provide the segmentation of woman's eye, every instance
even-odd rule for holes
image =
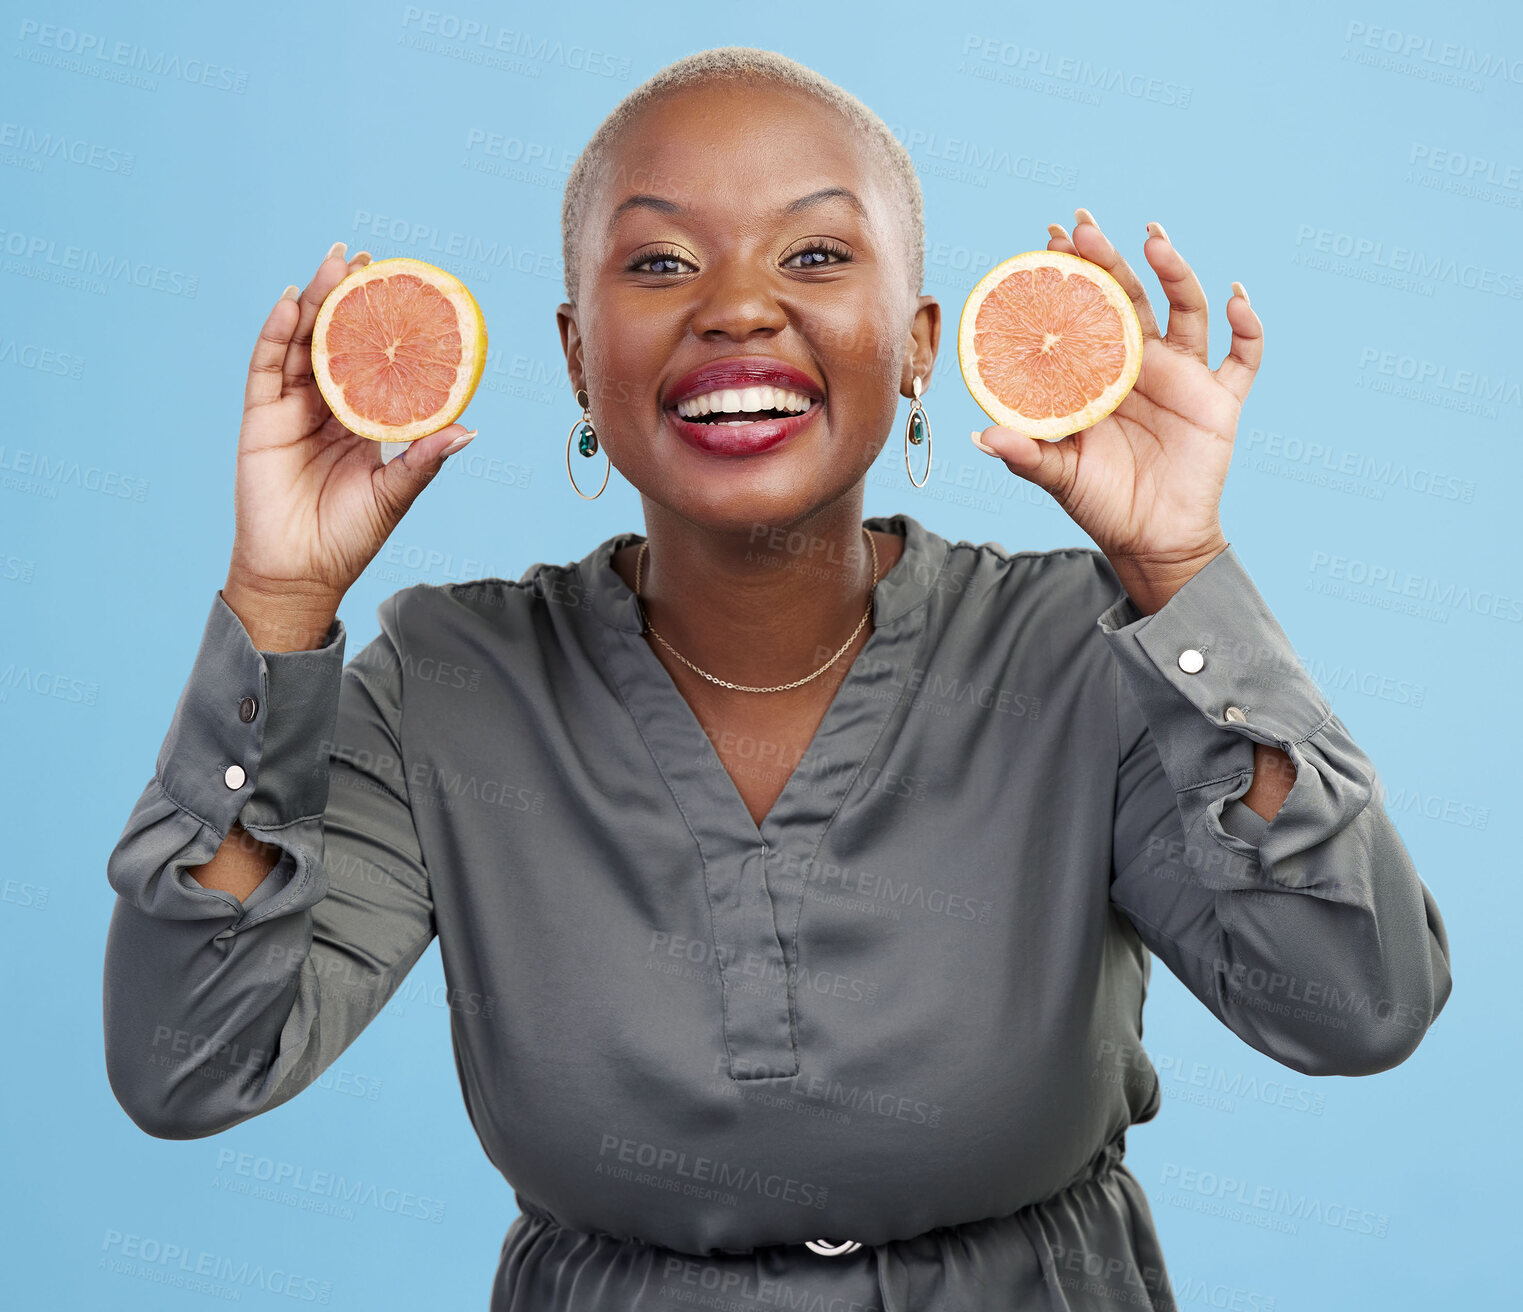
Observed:
[[[795,268],[814,268],[825,267],[834,263],[848,262],[851,256],[845,249],[829,243],[822,243],[807,247],[788,256],[786,261]],[[796,265],[793,261],[802,261]]]
[[[657,252],[638,259],[630,265],[630,270],[636,272],[663,273],[674,273],[682,271],[677,266],[687,264],[686,260],[672,252]]]

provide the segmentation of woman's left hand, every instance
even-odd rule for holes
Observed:
[[[1225,306],[1233,337],[1228,355],[1214,372],[1207,363],[1207,299],[1198,278],[1155,222],[1143,250],[1169,299],[1168,336],[1162,336],[1143,284],[1085,210],[1079,208],[1071,240],[1056,223],[1046,248],[1081,256],[1111,273],[1131,299],[1143,334],[1143,359],[1136,384],[1113,412],[1094,425],[1056,441],[1034,439],[997,425],[976,434],[1013,472],[1048,490],[1110,560],[1138,605],[1154,609],[1227,545],[1220,525],[1219,508],[1241,410],[1262,356],[1262,326],[1239,283]]]

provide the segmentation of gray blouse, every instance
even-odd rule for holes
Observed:
[[[775,806],[758,828],[704,729],[643,636],[637,601],[609,561],[637,532],[610,537],[579,561],[501,578],[403,588],[379,606],[380,633],[346,666],[341,619],[316,652],[260,653],[219,593],[151,778],[107,862],[114,907],[103,970],[106,1062],[114,1094],[139,1128],[170,1140],[212,1135],[281,1104],[315,1081],[383,1007],[436,934],[440,941],[456,1064],[473,1127],[522,1209],[507,1230],[490,1303],[493,1312],[729,1307],[964,1311],[1175,1306],[1145,1193],[1123,1162],[1125,1129],[1158,1113],[1161,1088],[1140,1042],[1152,953],[1242,1040],[1299,1073],[1358,1075],[1386,1070],[1410,1054],[1451,993],[1447,936],[1437,908],[1373,789],[1375,769],[1325,702],[1230,546],[1151,616],[1141,615],[1098,549],[1027,551],[946,539],[900,513],[865,521],[906,541],[873,597],[873,628]],[[246,902],[193,880],[236,820],[283,855]],[[1256,740],[1289,752],[1297,778],[1272,823],[1245,807]]]

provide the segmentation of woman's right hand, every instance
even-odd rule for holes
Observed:
[[[235,538],[224,598],[247,624],[249,612],[259,614],[262,626],[326,627],[326,622],[421,491],[443,465],[443,449],[467,431],[459,422],[410,443],[402,454],[383,462],[380,443],[352,433],[334,417],[314,379],[311,356],[312,331],[323,300],[346,275],[371,261],[364,251],[345,263],[345,244],[336,242],[297,301],[281,297],[263,325],[250,362],[235,473]]]

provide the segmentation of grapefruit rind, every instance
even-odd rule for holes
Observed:
[[[1112,275],[1091,261],[1063,252],[1044,249],[1020,253],[1000,263],[980,280],[966,299],[960,319],[957,343],[960,368],[973,399],[995,423],[1036,439],[1055,441],[1094,425],[1117,408],[1136,382],[1142,363],[1143,345],[1140,324],[1130,298]],[[1120,317],[1125,347],[1125,362],[1120,373],[1100,394],[1076,412],[1055,416],[1028,416],[1012,408],[991,391],[979,374],[975,335],[978,312],[989,293],[1013,273],[1043,267],[1060,270],[1065,277],[1082,276],[1099,288]]]
[[[348,274],[325,298],[313,327],[311,354],[314,378],[333,415],[351,432],[377,442],[409,442],[438,431],[454,422],[469,403],[483,375],[487,351],[486,325],[480,307],[462,281],[441,268],[410,257],[395,257],[372,262]],[[434,413],[407,425],[390,425],[358,414],[346,400],[341,386],[332,376],[324,344],[335,309],[347,295],[370,281],[408,272],[435,287],[456,310],[462,344],[462,360],[447,399]]]

